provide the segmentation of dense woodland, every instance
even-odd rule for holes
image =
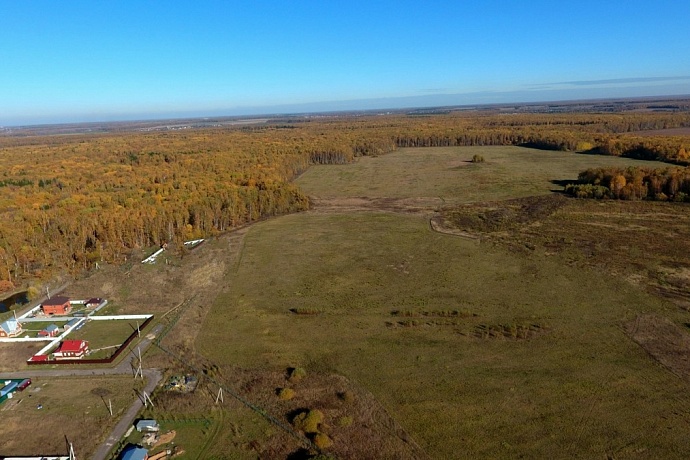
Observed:
[[[682,112],[611,114],[507,114],[488,112],[454,112],[441,115],[415,116],[405,115],[283,120],[278,124],[156,132],[47,136],[0,136],[0,279],[17,284],[33,276],[48,276],[59,269],[79,272],[100,261],[120,263],[135,249],[164,244],[179,248],[184,240],[212,235],[264,217],[308,209],[308,199],[291,181],[312,164],[345,164],[358,156],[384,154],[401,147],[496,145],[517,145],[660,160],[686,166],[690,157],[690,136],[642,136],[643,131],[690,127],[690,113]],[[671,169],[657,174],[647,171],[595,171],[581,177],[582,186],[608,187],[612,197],[625,197],[685,200],[690,194],[690,182],[686,169]]]
[[[630,167],[626,168],[607,168],[589,169],[580,173],[578,177],[578,184],[569,184],[566,188],[565,192],[580,198],[585,198],[635,200],[644,200],[690,202],[690,167],[679,167],[658,169],[642,167]]]

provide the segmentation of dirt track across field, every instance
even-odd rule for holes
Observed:
[[[433,215],[436,209],[444,204],[443,199],[430,197],[426,198],[381,198],[359,197],[328,198],[310,197],[310,201],[312,206],[309,212],[318,213],[338,213],[361,212],[393,212],[409,214]]]

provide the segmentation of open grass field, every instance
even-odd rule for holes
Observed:
[[[468,457],[527,455],[555,457],[620,455],[639,451],[644,456],[671,456],[690,450],[685,434],[690,403],[685,384],[650,359],[645,352],[626,336],[621,325],[641,313],[672,308],[636,288],[590,271],[566,267],[551,258],[515,256],[455,237],[432,233],[424,221],[411,217],[365,214],[342,216],[290,216],[257,225],[246,237],[241,266],[228,282],[237,287],[231,293],[218,299],[199,341],[200,350],[213,361],[251,368],[302,365],[313,371],[342,374],[371,392],[434,458],[451,458],[464,451]],[[390,313],[401,309],[432,314],[408,324]],[[512,336],[509,330],[533,326],[538,332],[527,340]],[[434,311],[468,311],[471,316],[459,318],[433,317]],[[294,315],[289,310],[303,306],[323,312],[318,315]],[[507,335],[485,336],[482,331],[506,326]]]
[[[386,198],[423,200],[438,205],[516,198],[543,194],[562,188],[551,181],[577,179],[577,174],[585,168],[634,165],[668,168],[668,164],[611,157],[542,150],[511,146],[489,146],[483,147],[411,148],[376,157],[360,157],[354,164],[340,165],[319,165],[310,167],[296,182],[309,195],[321,198],[381,197]],[[472,163],[471,159],[475,153],[485,158],[485,163]]]
[[[127,409],[134,399],[133,385],[138,384],[130,378],[116,377],[103,378],[99,377],[81,378],[35,378],[26,391],[15,393],[14,398],[0,405],[0,443],[3,455],[68,454],[65,437],[74,444],[75,451],[79,453],[79,458],[88,458],[113,427],[122,413]],[[110,417],[107,405],[109,398],[112,402],[114,417]]]
[[[354,387],[372,394],[431,458],[592,458],[684,458],[689,450],[690,400],[687,383],[662,366],[626,334],[625,327],[639,315],[653,313],[682,324],[687,312],[631,283],[591,265],[580,266],[547,251],[513,250],[509,244],[490,244],[431,231],[428,219],[415,215],[330,210],[321,214],[316,212],[288,216],[256,224],[246,233],[238,260],[225,279],[226,290],[217,299],[195,344],[204,357],[226,369],[280,370],[290,366],[303,366],[312,374],[345,376]],[[313,167],[298,180],[309,194],[335,199],[361,196],[396,198],[442,197],[439,203],[460,203],[545,194],[557,187],[550,181],[576,178],[579,171],[591,166],[639,164],[630,160],[505,147],[490,148],[408,149],[383,157],[361,159],[353,165]],[[348,441],[332,419],[327,421],[337,442],[330,450],[337,455]],[[485,157],[485,164],[464,163],[477,152]],[[410,449],[406,457],[418,456]]]

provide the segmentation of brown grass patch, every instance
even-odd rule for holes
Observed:
[[[528,340],[544,334],[547,329],[543,326],[537,323],[527,324],[522,324],[512,323],[510,324],[482,324],[475,326],[470,335],[476,338],[487,339]]]
[[[690,335],[687,330],[658,315],[649,314],[640,316],[633,321],[628,323],[624,327],[629,336],[645,350],[649,355],[682,379],[690,383]]]

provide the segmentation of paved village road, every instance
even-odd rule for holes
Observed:
[[[163,330],[163,325],[159,324],[149,333],[144,337],[136,348],[132,348],[116,367],[112,368],[94,369],[29,369],[22,371],[0,373],[0,379],[11,379],[31,377],[54,377],[77,376],[112,375],[135,374],[139,355],[139,351],[143,354],[155,338]],[[120,420],[106,440],[99,447],[91,459],[98,460],[105,460],[110,450],[124,435],[127,430],[132,424],[137,414],[143,405],[141,398],[137,398]],[[150,395],[158,385],[162,377],[159,369],[145,368],[143,373],[147,383],[143,391]]]

